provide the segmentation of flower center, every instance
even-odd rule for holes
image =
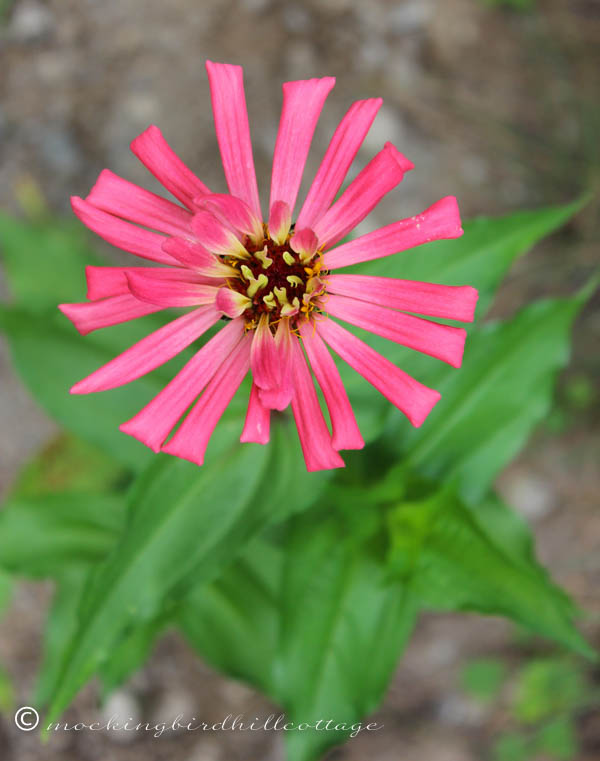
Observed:
[[[265,226],[265,235],[262,241],[257,244],[246,238],[244,245],[248,254],[248,258],[226,257],[225,262],[237,270],[239,276],[229,278],[227,282],[229,288],[248,298],[248,304],[243,314],[246,320],[247,329],[254,329],[262,315],[268,315],[270,325],[274,326],[283,317],[292,318],[293,325],[299,317],[310,315],[317,307],[317,298],[324,293],[326,283],[320,278],[327,273],[322,268],[322,254],[318,251],[310,257],[294,251],[290,244],[293,228],[284,244],[279,244],[270,238]]]

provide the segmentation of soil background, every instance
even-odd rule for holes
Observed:
[[[152,189],[147,173],[128,150],[129,141],[151,123],[157,123],[178,153],[210,187],[224,188],[213,129],[204,60],[243,63],[259,186],[266,187],[279,116],[281,81],[327,75],[338,77],[316,132],[305,177],[312,177],[338,120],[355,98],[382,96],[385,101],[353,169],[357,172],[387,139],[393,141],[417,166],[391,200],[381,205],[368,221],[371,228],[418,212],[445,194],[457,195],[464,218],[571,200],[600,181],[598,75],[600,60],[600,4],[595,0],[404,0],[308,0],[299,3],[270,0],[1,0],[0,5],[0,204],[18,214],[20,192],[34,182],[56,214],[67,214],[69,195],[85,195],[104,166]],[[534,525],[539,557],[587,613],[583,626],[591,641],[600,645],[599,392],[600,301],[596,296],[576,323],[572,361],[558,383],[556,413],[537,431],[526,451],[498,480],[503,495]],[[474,616],[424,615],[381,709],[373,718],[385,729],[361,735],[330,755],[340,761],[477,761],[488,758],[492,739],[510,723],[505,698],[483,706],[460,689],[460,670],[475,657],[496,656],[515,668],[549,649],[547,645],[521,641],[504,621]],[[162,761],[278,761],[284,757],[280,738],[272,733],[178,734],[160,738],[65,733],[41,747],[36,733],[19,733],[8,714],[0,719],[1,761]],[[228,713],[265,716],[272,710],[260,696],[202,665],[178,636],[168,635],[158,646],[149,664],[101,710],[152,719],[184,714],[218,721]],[[534,297],[572,293],[597,266],[598,193],[576,219],[517,264],[498,296],[494,315],[508,315]],[[14,376],[4,343],[0,353],[0,492],[6,493],[20,465],[57,431]],[[52,591],[50,585],[22,583],[0,630],[0,658],[15,685],[17,706],[27,703],[39,659],[43,616]],[[579,761],[600,759],[600,715],[589,709],[578,718]],[[90,721],[100,713],[92,686],[79,696],[68,718]],[[587,679],[598,682],[598,674],[587,666]]]

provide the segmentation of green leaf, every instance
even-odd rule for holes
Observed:
[[[339,515],[327,516],[320,509],[318,515],[310,513],[293,521],[288,542],[284,546],[285,564],[280,600],[282,621],[275,675],[274,691],[290,719],[298,724],[332,720],[332,726],[343,722],[347,728],[338,732],[319,729],[285,732],[289,761],[314,761],[330,746],[341,742],[350,735],[349,729],[377,707],[415,623],[416,603],[409,584],[390,580],[378,553],[370,543],[345,532],[343,520]]]
[[[58,578],[54,592],[53,600],[49,610],[44,629],[43,652],[41,665],[37,678],[35,694],[35,705],[45,705],[52,697],[52,693],[64,659],[68,657],[69,643],[78,626],[78,609],[89,574],[89,570],[83,566],[79,567],[69,567],[65,565]]]
[[[80,438],[65,433],[61,433],[44,446],[21,470],[11,491],[12,496],[27,497],[44,495],[50,493],[97,493],[109,491],[122,486],[127,482],[129,474],[116,460]]]
[[[26,312],[0,308],[0,327],[7,336],[15,367],[33,395],[49,414],[67,429],[111,454],[127,466],[139,469],[153,459],[152,452],[130,437],[119,432],[118,425],[129,418],[162,389],[164,383],[157,371],[123,387],[109,391],[83,396],[69,395],[69,389],[73,384],[113,358],[122,349],[106,347],[106,337],[95,334],[82,338],[59,316],[52,318],[30,314]],[[125,333],[130,333],[130,326],[116,326],[129,328]]]
[[[492,749],[492,757],[493,761],[530,761],[531,755],[531,744],[528,738],[519,732],[504,732],[495,742]]]
[[[496,537],[491,525],[489,532],[474,518],[475,508],[468,507],[447,489],[418,502],[398,504],[388,515],[391,540],[390,559],[391,568],[402,578],[409,574],[414,580],[415,592],[424,606],[440,610],[459,610],[506,616],[535,632],[589,657],[596,656],[574,626],[577,611],[567,595],[553,584],[545,571],[528,553],[517,553],[505,548],[504,541],[512,529]]]
[[[397,255],[347,268],[343,272],[410,279],[450,285],[471,285],[480,291],[475,320],[480,320],[487,312],[498,287],[513,263],[536,243],[566,222],[586,204],[589,198],[585,197],[570,204],[533,211],[520,212],[497,218],[480,218],[464,223],[465,235],[458,239],[434,242]],[[467,339],[467,352],[463,369],[457,371],[434,359],[351,326],[345,326],[390,360],[422,382],[440,390],[444,396],[437,407],[443,409],[445,405],[444,389],[462,376],[472,360],[471,337]],[[390,409],[390,404],[357,373],[342,361],[336,360],[365,441],[370,442],[381,432],[391,413],[395,428],[408,436],[407,448],[411,446],[410,425],[398,411]],[[434,409],[423,430],[434,428],[432,415],[440,412]],[[475,331],[474,326],[466,326],[470,333]]]
[[[222,447],[213,446],[213,453],[202,468],[174,458],[158,457],[133,491],[127,530],[112,554],[99,567],[87,590],[80,611],[80,626],[70,645],[60,678],[54,688],[49,721],[61,713],[78,690],[110,655],[111,651],[133,624],[157,616],[165,604],[181,599],[192,584],[210,580],[238,554],[250,538],[271,521],[279,520],[308,506],[317,496],[329,476],[327,472],[308,476],[297,446],[289,440],[289,427],[275,426],[271,447],[230,445],[238,434],[237,425],[230,429],[222,423],[219,433]]]
[[[498,693],[502,685],[506,675],[506,669],[504,664],[500,659],[486,658],[472,660],[463,667],[461,674],[461,682],[463,689],[475,697],[484,702],[488,702],[494,699]]]
[[[0,567],[16,574],[32,577],[59,576],[65,568],[85,565],[102,560],[114,543],[115,537],[121,529],[125,515],[125,499],[119,495],[70,494],[66,493],[27,497],[16,496],[9,499],[0,513]]]
[[[559,714],[576,710],[585,700],[586,688],[582,678],[581,670],[575,664],[564,659],[554,658],[547,658],[533,661],[525,666],[519,675],[513,707],[513,712],[516,719],[524,723],[534,723],[551,718]]]
[[[283,559],[283,552],[274,545],[261,538],[252,542],[239,559],[211,584],[195,586],[178,608],[177,623],[190,643],[208,663],[230,676],[247,682],[273,697],[273,661],[279,634],[279,600]]]
[[[542,420],[550,409],[556,372],[568,362],[571,325],[583,303],[582,295],[570,299],[538,302],[526,308],[511,320],[486,325],[468,340],[464,363],[460,371],[445,375],[436,386],[443,396],[422,428],[409,431],[403,427],[404,435],[397,440],[398,449],[405,454],[405,465],[413,467],[430,479],[455,479],[464,498],[475,502],[482,498],[497,474],[521,449],[536,424]]]
[[[58,303],[84,301],[86,292],[84,266],[90,264],[97,265],[102,263],[88,243],[89,235],[80,223],[74,220],[65,221],[57,220],[32,222],[15,218],[0,212],[0,249],[11,292],[16,302],[30,311],[38,313],[55,309]]]
[[[120,686],[147,661],[151,654],[157,639],[171,621],[172,617],[172,610],[168,605],[158,615],[147,622],[142,622],[132,627],[112,652],[109,659],[100,666],[99,673],[102,684],[102,697],[106,698],[110,693]]]
[[[470,285],[478,289],[479,297],[476,315],[478,320],[487,312],[496,290],[514,262],[539,241],[563,225],[589,201],[589,197],[585,196],[569,204],[530,211],[522,211],[495,218],[481,217],[463,223],[464,235],[457,239],[434,242],[397,255],[356,266],[356,273],[396,277],[450,285]]]
[[[579,746],[573,720],[568,716],[558,718],[542,727],[538,732],[532,744],[533,749],[535,753],[539,754],[558,761],[568,761],[576,758],[579,752]]]

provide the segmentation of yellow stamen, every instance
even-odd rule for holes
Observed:
[[[267,256],[268,249],[265,244],[264,250],[255,252],[254,256],[262,263],[264,269],[268,269],[273,263],[273,259]]]
[[[292,286],[297,286],[301,287],[303,284],[301,279],[297,276],[293,275],[294,276],[287,276],[286,279]]]
[[[261,273],[257,279],[252,278],[252,281],[247,289],[247,293],[250,298],[254,297],[258,290],[265,287],[269,283],[268,278],[265,274]]]

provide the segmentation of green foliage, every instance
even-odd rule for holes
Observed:
[[[507,8],[519,11],[526,12],[533,11],[536,6],[536,0],[480,0],[486,5],[492,7]]]
[[[25,465],[12,488],[12,495],[22,497],[35,497],[46,494],[59,493],[82,493],[93,494],[117,489],[127,483],[129,475],[120,463],[87,442],[72,435],[62,433],[48,443],[43,450]]]
[[[542,754],[550,758],[559,761],[568,761],[576,757],[579,750],[574,727],[572,720],[568,717],[561,717],[548,723],[540,729],[532,744],[532,749],[534,754]]]
[[[584,300],[580,296],[570,299],[539,302],[527,307],[510,320],[486,325],[468,339],[463,368],[451,375],[447,374],[434,386],[442,393],[442,400],[432,412],[426,426],[408,432],[398,441],[400,451],[405,454],[405,462],[431,478],[456,480],[464,497],[473,502],[481,499],[498,473],[521,449],[535,425],[543,419],[551,405],[555,375],[568,361],[570,328]]]
[[[390,404],[351,368],[341,361],[338,365],[365,440],[369,443],[379,435],[386,420],[391,419],[394,423],[393,437],[403,443],[403,450],[411,449],[420,435],[436,435],[440,426],[436,421],[438,416],[444,416],[442,426],[448,422],[448,393],[464,394],[464,408],[455,412],[458,417],[464,413],[481,376],[497,395],[501,393],[506,374],[512,371],[511,382],[516,384],[527,367],[533,377],[536,369],[528,362],[513,366],[524,356],[516,346],[516,357],[502,341],[508,328],[486,326],[479,336],[479,323],[488,311],[497,288],[513,263],[530,249],[533,244],[562,225],[586,203],[587,198],[564,206],[516,213],[500,218],[478,218],[464,224],[465,235],[458,239],[434,242],[407,252],[347,268],[344,272],[403,278],[452,285],[473,285],[479,292],[475,324],[467,327],[469,333],[463,365],[459,371],[438,361],[353,327],[351,331],[362,337],[382,354],[420,381],[439,390],[443,398],[421,429],[412,432],[400,412],[390,409]],[[495,346],[496,358],[502,365],[491,380],[482,364],[491,343]],[[525,420],[519,432],[505,432],[509,442],[514,441],[513,455],[522,444],[533,423],[538,421],[542,410],[529,426]],[[533,388],[528,388],[527,405],[519,398],[519,415],[527,412],[533,399]],[[444,447],[442,458],[458,448],[463,442],[449,442]],[[563,357],[557,349],[545,365],[546,370],[552,360],[556,363]],[[470,423],[483,406],[479,405],[468,418]],[[468,370],[470,383],[462,379]],[[532,415],[542,406],[538,402]],[[498,465],[499,469],[506,463],[504,459]],[[482,403],[490,400],[487,394]]]
[[[499,691],[505,678],[505,666],[501,660],[492,658],[483,658],[470,661],[463,669],[461,675],[461,681],[463,689],[481,701],[488,702],[495,698]]]
[[[441,610],[461,610],[506,616],[543,636],[553,639],[582,654],[592,655],[592,651],[574,627],[576,611],[568,597],[551,582],[546,573],[531,557],[517,557],[503,547],[503,534],[489,533],[473,518],[473,511],[446,489],[420,502],[403,502],[389,512],[390,550],[390,565],[394,573],[404,577],[408,572],[413,577],[417,596],[425,607]]]
[[[529,761],[530,757],[530,745],[527,738],[521,732],[506,732],[499,737],[495,743],[492,750],[492,755],[493,761]]]
[[[226,445],[220,453],[202,468],[174,458],[158,457],[138,482],[131,495],[127,529],[112,553],[91,578],[80,613],[80,625],[70,645],[68,658],[53,692],[49,721],[61,713],[83,684],[108,657],[127,629],[139,620],[147,620],[157,615],[162,604],[168,604],[189,585],[213,578],[265,524],[283,518],[309,505],[327,474],[320,475],[308,485],[303,485],[304,466],[294,446],[288,440],[290,430],[274,427],[274,445],[268,448],[252,445],[244,447]],[[222,425],[220,436],[227,430]]]
[[[471,284],[479,289],[478,322],[472,326],[461,371],[371,336],[368,341],[409,373],[440,390],[443,398],[422,429],[414,430],[352,370],[341,369],[369,448],[346,456],[348,472],[307,474],[295,435],[285,417],[276,422],[270,446],[238,445],[248,389],[241,390],[216,430],[203,467],[151,452],[116,429],[164,386],[193,349],[130,386],[84,397],[70,396],[67,388],[159,325],[166,319],[160,314],[81,337],[56,310],[56,303],[83,298],[83,265],[99,262],[76,227],[48,222],[21,223],[0,214],[0,240],[13,301],[0,309],[0,327],[7,336],[16,368],[39,403],[69,431],[24,470],[0,515],[0,568],[20,576],[54,578],[57,587],[47,626],[36,703],[49,706],[48,723],[58,716],[89,677],[99,675],[105,693],[122,683],[148,656],[164,628],[176,625],[206,661],[230,676],[251,683],[284,708],[291,721],[310,723],[323,718],[354,725],[378,706],[421,609],[464,610],[504,616],[575,651],[592,655],[575,626],[577,610],[536,561],[529,527],[490,491],[496,475],[524,444],[535,425],[549,413],[554,377],[568,359],[569,330],[590,289],[573,298],[532,304],[507,321],[480,325],[509,266],[539,239],[558,227],[581,207],[582,201],[566,206],[467,223],[463,239],[436,243],[358,268],[360,272],[451,284]],[[563,689],[568,673],[543,662],[520,675],[513,710],[519,722],[533,722],[533,730],[500,737],[493,754],[498,761],[518,761],[540,751],[566,760],[573,747],[570,724],[558,720],[582,699],[576,677]],[[285,732],[289,761],[312,761],[349,735],[349,730]],[[485,700],[497,694],[505,676],[501,662],[485,660],[470,664],[463,673],[464,688]],[[588,392],[578,387],[569,397],[576,408]],[[563,692],[560,704],[547,693]]]
[[[525,724],[534,723],[547,719],[558,713],[572,711],[583,703],[586,690],[579,668],[573,664],[563,659],[545,659],[531,662],[520,673],[513,705],[513,712],[516,719]]]
[[[462,685],[465,690],[484,699],[499,695],[501,690],[509,698],[507,707],[513,718],[511,729],[503,731],[495,740],[492,747],[492,761],[510,761],[514,760],[532,761],[541,757],[561,761],[569,761],[577,756],[578,748],[574,720],[577,712],[595,701],[595,697],[585,679],[581,664],[574,660],[555,656],[532,661],[521,667],[516,675],[508,678],[505,664],[500,659],[485,659],[468,663],[462,671]],[[510,690],[502,689],[506,684],[510,684]]]

